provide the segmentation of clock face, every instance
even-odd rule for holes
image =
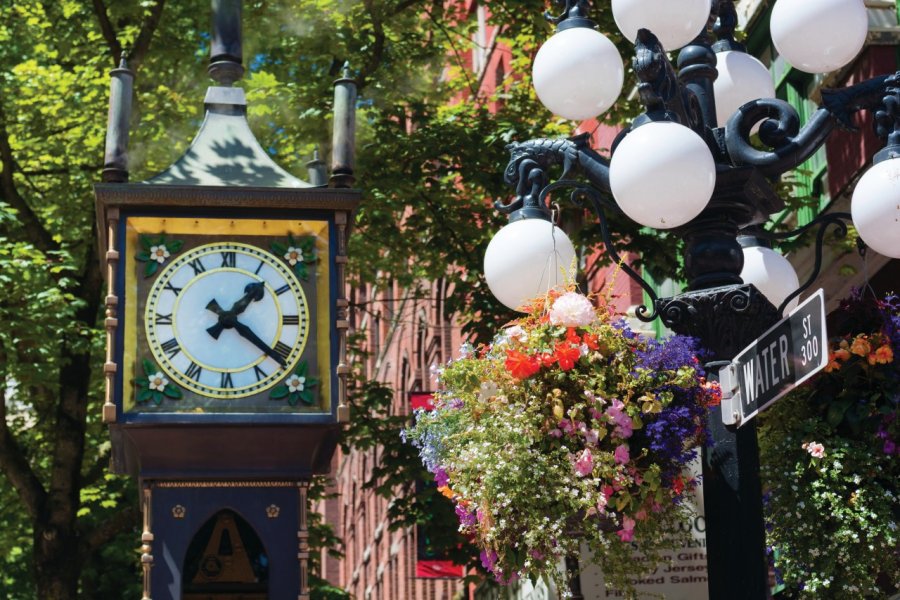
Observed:
[[[309,331],[309,310],[303,289],[293,270],[284,260],[257,246],[236,242],[216,242],[197,246],[179,254],[160,271],[148,292],[144,314],[144,328],[148,346],[157,365],[176,384],[201,396],[224,399],[250,396],[271,388],[294,372],[306,344]]]

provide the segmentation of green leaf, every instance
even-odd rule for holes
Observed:
[[[306,266],[304,262],[300,261],[295,264],[293,268],[294,272],[297,277],[303,281],[308,281],[308,272]]]
[[[835,401],[829,405],[826,417],[827,423],[833,427],[835,427],[839,425],[843,419],[846,412],[850,405],[850,401]]]
[[[158,406],[161,405],[164,398],[164,394],[162,392],[156,391],[152,391],[152,399],[154,404]]]
[[[149,377],[153,375],[157,372],[157,369],[153,362],[147,359],[143,359],[142,364],[143,369],[145,374]]]
[[[271,400],[278,400],[283,398],[289,395],[289,388],[285,385],[281,385],[276,387],[271,391],[269,396]]]
[[[293,392],[289,394],[288,399],[288,404],[291,406],[296,406],[298,402],[298,399],[301,397],[302,393],[300,392]]]
[[[297,242],[296,242],[294,237],[293,237],[292,233],[288,232],[288,240],[289,244],[292,248],[297,246]]]
[[[134,256],[137,261],[144,262],[151,260],[150,255],[148,251],[141,251]]]
[[[168,383],[165,387],[163,391],[164,395],[170,398],[178,400],[182,398],[182,393],[180,389],[172,383]]]
[[[172,240],[165,244],[166,248],[168,249],[170,253],[177,253],[183,247],[184,243],[182,240]]]
[[[299,393],[299,397],[301,401],[305,404],[310,406],[315,403],[315,395],[312,390],[305,390]]]
[[[144,273],[145,278],[148,278],[152,276],[159,270],[160,264],[155,259],[146,263]]]
[[[287,247],[277,242],[272,242],[270,246],[272,252],[276,254],[280,257],[283,257],[287,252]]]
[[[144,403],[152,399],[154,395],[153,391],[148,389],[149,388],[145,388],[140,390],[137,397],[137,401],[140,403]]]
[[[144,250],[148,252],[153,245],[148,236],[144,235],[140,235],[139,238],[140,243]]]

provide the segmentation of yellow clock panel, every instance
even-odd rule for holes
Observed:
[[[327,368],[320,372],[319,365],[329,365],[328,221],[249,220],[129,217],[126,223],[126,282],[134,300],[126,306],[125,365],[130,367],[124,386],[125,411],[137,412],[291,412],[320,410],[329,388]]]

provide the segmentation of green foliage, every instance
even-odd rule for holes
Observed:
[[[763,480],[766,490],[769,545],[776,548],[775,566],[792,597],[824,599],[863,598],[889,598],[900,585],[900,561],[897,554],[900,500],[897,440],[900,434],[896,405],[900,399],[900,371],[896,357],[900,354],[900,305],[896,299],[877,301],[863,294],[845,302],[832,318],[830,328],[836,335],[831,344],[830,365],[808,385],[795,389],[761,416],[760,447]]]

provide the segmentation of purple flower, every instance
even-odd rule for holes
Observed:
[[[695,338],[678,335],[674,335],[662,340],[648,339],[644,350],[638,350],[635,354],[637,361],[637,368],[652,371],[675,370],[684,366],[693,366],[698,372],[699,377],[704,375],[703,369],[696,359],[699,352],[699,341]]]
[[[891,439],[885,440],[883,450],[885,454],[890,455],[894,454],[897,449],[896,445]]]
[[[495,551],[493,549],[489,550],[482,550],[480,553],[480,557],[482,566],[488,571],[493,572],[493,570],[499,557]]]
[[[477,524],[477,520],[476,515],[472,513],[461,505],[457,505],[455,508],[455,512],[460,522],[461,526],[468,528],[473,527]]]
[[[438,487],[442,487],[448,485],[449,481],[449,477],[445,470],[441,467],[437,466],[434,471],[434,476],[435,482]]]

